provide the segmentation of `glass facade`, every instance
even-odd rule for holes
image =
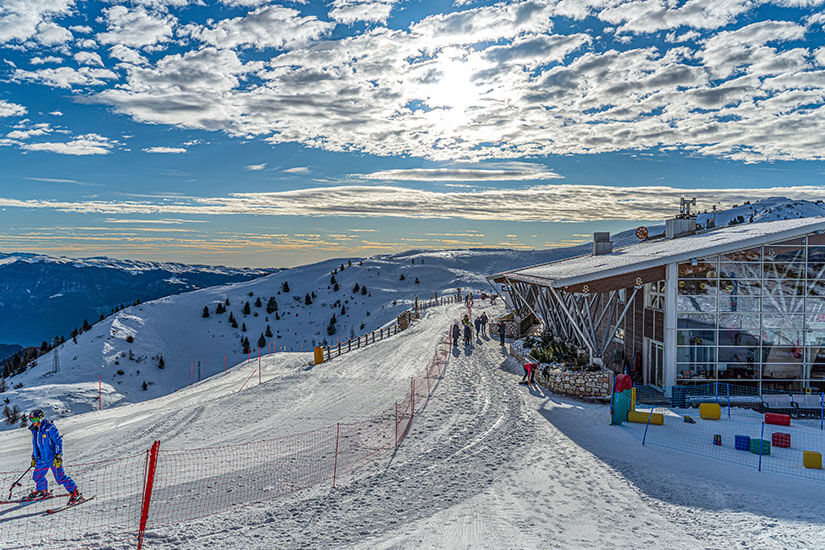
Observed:
[[[695,259],[678,265],[676,379],[681,384],[721,381],[769,389],[798,390],[811,386],[818,392],[825,389],[825,235],[811,234],[807,236],[716,256]]]

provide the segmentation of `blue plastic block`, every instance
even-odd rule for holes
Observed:
[[[750,451],[750,436],[744,435],[735,435],[735,449],[739,450]]]

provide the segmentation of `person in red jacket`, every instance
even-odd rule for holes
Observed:
[[[525,372],[521,383],[524,384],[534,383],[535,369],[539,366],[535,363],[526,363],[522,366]]]

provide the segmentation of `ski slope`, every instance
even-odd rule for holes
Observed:
[[[810,548],[819,546],[825,531],[821,516],[822,488],[809,482],[775,474],[761,474],[736,466],[660,448],[644,448],[627,431],[609,427],[607,406],[561,398],[542,389],[517,385],[522,369],[494,340],[481,336],[470,349],[454,349],[443,377],[428,402],[417,408],[410,432],[398,450],[340,480],[337,489],[319,485],[280,499],[234,509],[197,520],[149,530],[145,548],[352,548],[356,549],[437,548],[675,548],[698,547]],[[243,391],[237,391],[258,364],[243,364],[215,377],[156,400],[76,416],[57,422],[64,436],[67,468],[71,475],[71,463],[141,452],[157,438],[166,450],[250,442],[364,417],[390,406],[409,390],[409,378],[426,365],[449,323],[465,311],[459,304],[429,309],[408,331],[310,369],[308,354],[277,354],[263,358],[263,384],[254,376]],[[23,470],[29,454],[28,432],[17,430],[0,434],[0,470]],[[499,308],[480,308],[477,300],[475,313],[499,314]],[[104,548],[129,547],[116,542]]]

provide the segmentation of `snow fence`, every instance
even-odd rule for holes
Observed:
[[[740,465],[755,473],[772,472],[821,481],[825,481],[825,472],[822,468],[821,456],[825,453],[825,432],[819,419],[793,419],[788,415],[780,415],[779,424],[772,423],[778,419],[770,413],[764,414],[748,408],[731,407],[724,401],[718,402],[711,397],[695,402],[696,408],[678,408],[633,402],[629,389],[613,397],[614,424],[619,416],[622,428],[640,441],[642,445],[663,447]]]
[[[21,548],[111,548],[113,544],[142,548],[145,532],[155,527],[177,523],[218,513],[236,506],[268,501],[323,483],[335,487],[342,477],[371,462],[397,447],[407,433],[416,410],[423,406],[436,386],[447,363],[450,347],[446,337],[439,345],[427,367],[410,380],[410,388],[402,400],[374,417],[355,423],[340,423],[307,432],[274,439],[229,446],[168,451],[157,441],[145,454],[86,464],[66,464],[65,469],[91,501],[54,513],[48,511],[64,506],[68,495],[48,476],[58,498],[28,503],[7,503],[0,506],[0,549]],[[0,473],[0,498],[8,500],[19,499],[30,485],[30,471],[10,494],[6,491],[22,473]]]

